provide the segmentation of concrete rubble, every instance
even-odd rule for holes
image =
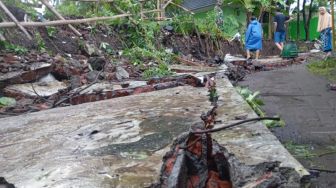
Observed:
[[[158,183],[162,158],[169,149],[173,139],[182,133],[188,131],[191,125],[201,122],[200,114],[207,111],[211,108],[207,98],[207,90],[203,87],[195,87],[200,80],[196,81],[192,87],[188,80],[193,80],[192,76],[181,77],[189,84],[158,91],[145,93],[73,106],[52,109],[41,112],[6,118],[0,122],[0,163],[1,169],[0,176],[19,187],[147,187]],[[267,182],[280,184],[286,187],[299,187],[302,180],[306,178],[309,174],[297,160],[293,158],[272,133],[261,123],[250,123],[225,131],[212,134],[213,138],[221,145],[226,157],[230,164],[230,176],[234,187],[252,187]],[[237,117],[243,117],[253,118],[257,116],[243,99],[239,96],[230,82],[226,77],[221,76],[217,82],[217,89],[220,96],[217,120],[221,122],[215,126],[222,126],[236,121]],[[140,87],[150,87],[161,82],[176,81],[180,79],[167,78],[169,80],[151,80],[144,86],[140,82]]]
[[[33,83],[29,83],[13,85],[7,86],[3,91],[5,95],[14,98],[18,99],[26,97],[28,98],[43,97],[49,97],[59,92],[59,90],[63,90],[67,88],[67,84],[63,82],[58,81],[50,74]]]

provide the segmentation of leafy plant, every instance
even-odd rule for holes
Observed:
[[[158,66],[152,67],[144,71],[143,76],[144,78],[148,79],[154,77],[160,77],[158,78],[168,76],[173,74],[173,72],[171,71],[166,63],[160,63]]]
[[[135,48],[127,49],[125,51],[124,56],[129,58],[132,62],[132,64],[137,65],[139,65],[143,63],[144,62],[148,62],[153,61],[159,63],[168,63],[172,61],[172,54],[167,53],[163,51],[157,50],[145,49],[147,48],[133,47]]]
[[[28,52],[28,49],[24,47],[17,45],[11,44],[5,41],[0,41],[0,47],[9,52],[16,53],[14,54],[22,55]]]
[[[264,103],[259,97],[258,99],[259,92],[253,92],[247,88],[241,87],[237,87],[236,89],[237,91],[251,107],[260,117],[266,117],[267,114],[262,110],[262,105],[263,107]],[[283,120],[279,121],[271,120],[264,120],[263,122],[268,128],[281,127],[285,126],[285,122]]]
[[[37,42],[37,47],[40,52],[45,52],[46,50],[46,46],[44,41],[40,34],[40,33],[37,32],[35,35],[35,38]]]
[[[111,55],[113,54],[113,49],[109,43],[103,42],[100,44],[100,49],[105,51],[107,53]]]
[[[0,97],[0,107],[13,106],[15,106],[16,102],[16,100],[12,98],[6,97]]]
[[[47,32],[49,37],[54,37],[54,35],[55,35],[57,31],[56,27],[47,26]]]
[[[292,141],[287,141],[289,142],[284,143],[285,148],[295,157],[298,158],[310,159],[316,157],[317,155],[313,153],[312,152],[309,146],[305,145],[300,145],[296,144]]]

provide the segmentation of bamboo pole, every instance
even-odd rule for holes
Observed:
[[[111,4],[119,13],[124,14],[128,14],[126,12],[119,7],[114,3]],[[129,19],[133,24],[137,25],[137,21],[130,17],[129,18]]]
[[[57,12],[57,10],[52,7],[47,0],[39,0],[55,15],[56,15],[57,18],[61,20],[65,20],[65,19],[61,14]],[[70,24],[67,26],[78,36],[82,36],[82,34],[75,28]]]
[[[161,0],[157,0],[157,9],[161,9],[161,8],[160,4]],[[159,20],[161,16],[161,14],[159,11],[157,15],[157,20]]]
[[[163,5],[162,9],[165,9],[172,1],[173,0],[169,0],[166,4]]]
[[[187,12],[190,12],[192,14],[196,14],[194,12],[184,7],[173,2],[170,2],[170,4],[172,4],[178,7]]]
[[[20,22],[21,25],[27,27],[38,27],[51,26],[55,26],[71,24],[79,24],[83,23],[99,21],[110,20],[127,17],[131,16],[131,14],[121,14],[119,15],[107,17],[99,17],[82,19],[70,20],[59,20],[55,21],[39,22]],[[0,24],[0,28],[3,28],[16,27],[16,24],[13,22],[1,22]]]
[[[3,3],[1,0],[0,1],[0,5],[1,9],[5,10],[4,11],[10,18],[14,23],[15,25],[19,27],[22,32],[26,35],[29,40],[32,40],[32,38],[30,34],[28,32],[20,23],[15,17],[7,8]]]
[[[334,0],[331,0],[331,6],[332,22],[332,51],[335,51],[335,25],[334,20],[335,22],[334,17],[335,17],[334,12],[335,12],[334,9]]]

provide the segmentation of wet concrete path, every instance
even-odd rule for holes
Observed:
[[[327,91],[326,85],[328,82],[325,78],[314,75],[308,71],[305,64],[292,66],[287,68],[272,71],[256,73],[248,76],[240,85],[249,87],[253,91],[260,91],[262,99],[265,103],[264,109],[268,115],[280,115],[286,122],[286,127],[282,128],[275,128],[274,133],[282,143],[287,144],[291,142],[293,146],[297,145],[307,145],[310,153],[306,154],[314,157],[298,157],[299,160],[306,168],[315,169],[313,168],[336,171],[336,92]],[[334,187],[336,184],[336,173],[321,173],[320,176],[310,187]]]

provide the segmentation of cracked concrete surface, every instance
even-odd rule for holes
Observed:
[[[211,107],[207,99],[207,90],[203,88],[196,88],[189,86],[185,86],[164,90],[108,100],[55,109],[3,119],[0,123],[0,175],[18,187],[142,187],[151,185],[159,180],[159,174],[163,156],[176,136],[180,133],[187,131],[191,125],[202,121],[199,117],[201,113],[208,111]],[[228,154],[235,159],[231,173],[244,173],[244,168],[239,169],[242,165],[251,169],[266,169],[267,164],[279,164],[278,171],[283,174],[288,185],[298,186],[298,181],[308,173],[297,160],[293,158],[270,131],[261,123],[251,123],[223,132],[216,133],[213,137],[226,149]],[[218,117],[224,123],[217,126],[234,122],[236,116],[247,115],[250,119],[257,116],[238,94],[226,78],[220,78],[217,84],[220,97],[220,103]],[[239,179],[235,180],[245,186],[253,186],[249,183],[258,180],[258,175],[264,175],[258,173],[253,176],[246,175],[251,182],[243,182]],[[283,169],[290,169],[285,173]]]

